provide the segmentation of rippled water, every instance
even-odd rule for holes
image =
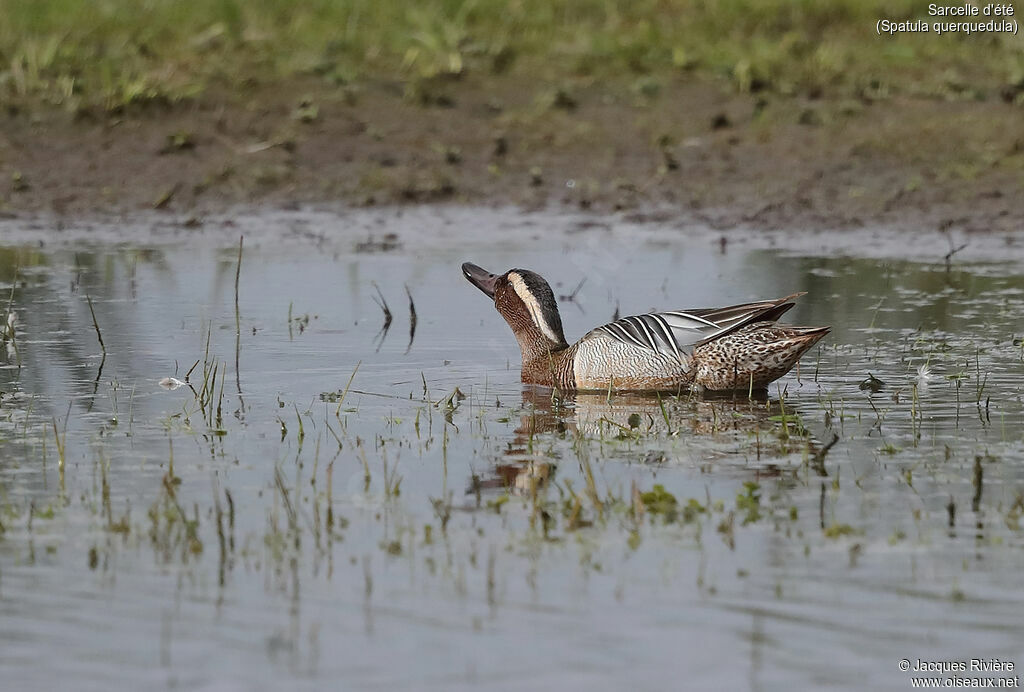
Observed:
[[[487,210],[440,210],[410,212],[276,213],[210,221],[198,231],[151,218],[57,230],[50,224],[6,221],[0,240],[0,309],[10,300],[17,326],[0,359],[0,673],[11,690],[73,685],[76,689],[339,687],[343,689],[702,688],[910,687],[898,660],[1000,658],[1023,666],[1020,575],[1024,566],[1024,407],[1022,403],[1024,264],[1009,252],[946,262],[889,234],[831,249],[823,239],[771,248],[751,234],[719,238],[659,224]],[[619,313],[715,305],[808,291],[786,321],[835,329],[764,401],[589,395],[559,397],[520,386],[516,345],[500,317],[458,269],[467,259],[493,270],[528,267],[551,279],[570,340]],[[186,386],[164,390],[159,380],[184,377],[198,360]],[[238,236],[245,235],[235,312]],[[381,297],[394,317],[384,331]],[[416,306],[413,331],[406,286]]]

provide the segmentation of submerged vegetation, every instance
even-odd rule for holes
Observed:
[[[889,2],[846,0],[773,0],[769,2],[673,0],[550,2],[543,0],[432,0],[410,4],[401,0],[291,1],[111,0],[0,0],[0,102],[9,106],[40,99],[72,108],[94,106],[113,108],[145,103],[172,103],[208,92],[233,93],[283,83],[300,74],[320,77],[324,84],[349,89],[368,79],[399,79],[412,99],[431,99],[435,90],[422,81],[464,77],[538,76],[555,85],[595,79],[625,79],[627,88],[643,98],[654,97],[676,74],[721,80],[739,91],[764,91],[815,98],[825,94],[880,99],[898,93],[971,99],[1003,96],[1012,100],[1024,91],[1024,49],[1013,35],[875,35],[875,21],[926,18],[926,4],[912,0]],[[574,105],[570,91],[555,88],[552,103],[568,110]],[[316,120],[316,105],[307,99],[298,118]]]

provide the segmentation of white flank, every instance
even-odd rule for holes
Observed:
[[[517,294],[527,307],[531,315],[532,320],[551,341],[557,343],[561,342],[561,340],[545,319],[543,312],[537,300],[529,290],[523,279],[518,273],[513,272],[508,274],[508,278]]]

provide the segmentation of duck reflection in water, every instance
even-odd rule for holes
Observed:
[[[773,398],[763,391],[752,398],[729,394],[691,394],[676,396],[653,393],[561,393],[546,387],[526,385],[522,391],[522,409],[514,440],[486,475],[473,475],[467,490],[468,494],[489,490],[525,495],[532,494],[554,480],[559,458],[550,452],[540,453],[541,436],[552,435],[590,441],[621,442],[625,451],[634,452],[643,463],[665,463],[670,457],[655,445],[667,437],[693,437],[692,463],[699,464],[742,454],[761,460],[761,454],[772,457],[805,451],[813,462],[828,448],[812,438],[801,422],[799,406],[782,398]],[[772,463],[756,465],[755,472],[759,477],[782,475],[784,468]],[[825,475],[823,467],[811,466],[820,475]]]

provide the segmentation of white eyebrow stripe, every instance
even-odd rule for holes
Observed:
[[[534,323],[552,342],[561,343],[562,339],[558,336],[548,323],[543,314],[543,311],[536,298],[530,291],[521,275],[515,272],[509,272],[508,278],[514,290],[526,306]]]

